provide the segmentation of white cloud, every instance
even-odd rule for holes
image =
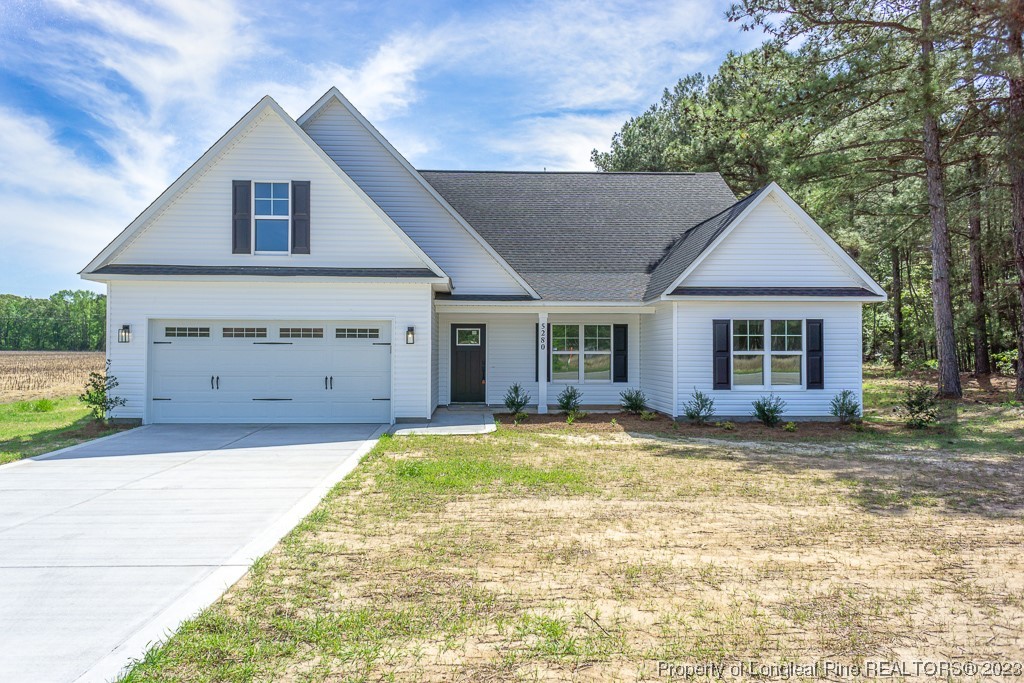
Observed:
[[[601,115],[588,115],[570,114],[548,117],[536,117],[522,120],[503,136],[491,138],[487,143],[493,148],[507,155],[511,162],[508,168],[512,170],[593,171],[590,155],[593,149],[606,146],[608,141],[628,115],[624,112]]]

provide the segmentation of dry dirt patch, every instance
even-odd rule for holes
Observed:
[[[56,398],[81,393],[90,373],[103,371],[105,354],[101,352],[50,352],[28,351],[0,351],[0,403],[45,398]]]

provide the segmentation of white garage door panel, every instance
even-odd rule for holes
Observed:
[[[346,321],[241,321],[161,320],[151,322],[150,397],[150,422],[386,422],[391,420],[390,392],[391,388],[390,326],[388,322]],[[323,338],[282,338],[280,329],[292,327],[323,329]],[[223,328],[261,328],[267,336],[243,338],[224,337]],[[379,330],[378,337],[336,338],[336,329]],[[167,328],[200,328],[206,336],[181,337],[167,334]]]

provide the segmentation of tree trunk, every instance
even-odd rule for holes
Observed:
[[[979,376],[991,374],[991,367],[987,327],[987,318],[983,271],[983,253],[981,241],[981,214],[982,166],[981,155],[975,154],[969,166],[972,188],[968,211],[968,231],[970,266],[971,298],[973,321],[973,336],[975,375]]]
[[[962,392],[957,362],[950,280],[950,237],[948,227],[938,120],[932,82],[932,66],[934,46],[931,36],[931,0],[920,0],[922,34],[920,40],[923,83],[923,141],[930,223],[932,230],[931,250],[932,260],[932,293],[936,343],[936,352],[939,368],[938,393],[940,397],[961,398]]]
[[[1007,9],[1007,23],[1009,31],[1008,43],[1010,60],[1009,69],[1009,94],[1007,106],[1007,152],[1011,198],[1011,224],[1014,258],[1018,279],[1018,295],[1021,313],[1018,317],[1017,341],[1018,355],[1016,386],[1015,394],[1018,400],[1024,400],[1024,42],[1021,37],[1024,30],[1024,0],[1015,0]]]
[[[891,251],[892,263],[892,293],[891,297],[893,321],[893,339],[892,362],[895,370],[901,370],[903,366],[903,321],[902,298],[902,271],[899,247],[893,247]]]

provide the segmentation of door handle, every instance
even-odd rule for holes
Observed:
[[[329,389],[328,388],[328,378],[329,377],[325,376],[324,381],[325,386],[325,390]]]
[[[211,376],[210,380],[211,386],[211,390],[213,390],[215,388],[214,383],[214,376]]]
[[[219,376],[216,376],[216,389],[219,390]]]
[[[330,389],[333,390],[333,376],[330,376]]]

